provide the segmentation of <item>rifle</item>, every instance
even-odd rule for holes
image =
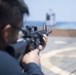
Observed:
[[[6,47],[5,51],[6,49],[6,53],[7,52],[18,60],[19,64],[21,60],[21,59],[23,56],[25,54],[30,51],[35,49],[39,47],[38,46],[43,44],[44,43],[43,40],[43,34],[49,35],[52,31],[51,30],[49,31],[48,32],[47,27],[45,23],[43,25],[43,29],[42,30],[38,30],[37,26],[26,26],[26,28],[21,28],[23,29],[18,28],[20,31],[21,29],[21,31],[23,35],[21,38],[22,39],[20,39],[14,44],[12,44]],[[16,26],[16,28],[17,28],[17,27]]]

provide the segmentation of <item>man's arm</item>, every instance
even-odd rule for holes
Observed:
[[[33,63],[30,63],[26,65],[26,69],[25,73],[22,72],[22,68],[20,67],[18,63],[15,59],[5,52],[0,51],[0,75],[35,75],[33,74],[39,75],[43,75],[43,73],[42,73],[40,68],[37,64]]]

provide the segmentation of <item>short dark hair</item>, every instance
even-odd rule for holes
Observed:
[[[25,14],[29,15],[29,11],[27,6],[23,0],[0,0],[0,27],[1,27],[7,24],[15,24],[15,25],[19,23],[19,22],[23,17],[24,13]]]

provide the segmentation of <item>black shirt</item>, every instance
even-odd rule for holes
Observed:
[[[26,70],[26,72],[23,72],[22,69],[16,60],[17,59],[15,59],[7,53],[2,51],[0,51],[0,75],[44,75],[41,70],[39,66],[38,65],[34,63],[30,63],[25,66]]]

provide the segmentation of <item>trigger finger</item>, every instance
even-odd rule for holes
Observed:
[[[46,43],[47,41],[48,40],[47,35],[43,34],[43,39]]]

